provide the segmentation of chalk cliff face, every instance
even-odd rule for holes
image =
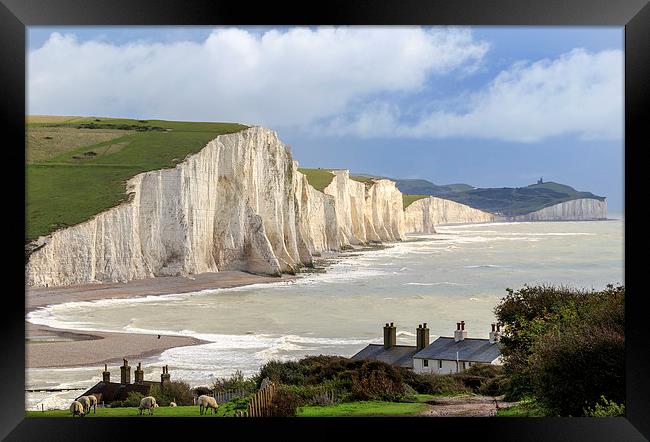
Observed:
[[[379,180],[368,186],[350,179],[348,171],[334,171],[335,177],[324,192],[317,191],[308,182],[275,132],[259,127],[253,127],[237,133],[219,136],[174,168],[141,173],[127,182],[129,201],[106,211],[81,224],[54,232],[51,236],[39,239],[38,244],[43,246],[32,252],[25,269],[28,286],[61,285],[98,282],[118,282],[158,276],[175,276],[234,269],[272,275],[294,272],[299,266],[311,264],[313,256],[327,250],[339,250],[345,246],[376,241],[399,241],[405,234],[400,194],[391,180]]]
[[[310,255],[317,256],[322,252],[328,250],[339,250],[341,243],[339,236],[339,228],[335,196],[328,195],[315,189],[309,184],[306,176],[297,170],[297,163],[293,162],[296,177],[294,184],[296,199],[296,207],[298,226],[299,231],[305,243]]]
[[[367,241],[365,224],[366,188],[365,184],[354,180],[350,179],[348,170],[333,170],[334,177],[331,183],[324,189],[324,193],[332,196],[336,203],[336,214],[339,233],[339,246],[343,246],[352,244],[356,245],[365,244]]]
[[[476,209],[453,201],[434,197],[427,197],[415,201],[408,206],[404,212],[404,220],[407,232],[420,233],[435,233],[435,225],[493,222],[497,221],[497,217],[493,214]]]
[[[593,198],[582,198],[573,200],[550,206],[534,212],[509,218],[508,221],[570,221],[599,220],[607,218],[607,203]]]
[[[404,222],[404,217],[402,195],[396,187],[395,182],[385,179],[375,180],[373,185],[366,192],[366,203],[364,216],[367,240],[375,242],[401,240],[404,236],[406,232]]]
[[[234,269],[274,275],[295,270],[297,266],[311,262],[306,244],[298,229],[294,185],[296,171],[290,154],[272,131],[257,126],[237,133],[220,136],[210,142],[198,153],[189,157],[175,168],[142,173],[129,180],[126,191],[131,194],[130,201],[99,214],[89,221],[53,233],[44,246],[32,253],[26,266],[27,285],[41,286],[108,281],[125,281],[155,276],[180,275]]]

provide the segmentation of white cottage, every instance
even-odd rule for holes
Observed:
[[[464,370],[475,364],[484,364],[501,365],[500,324],[492,324],[492,330],[489,335],[489,339],[479,338],[468,338],[463,320],[457,326],[453,337],[439,337],[432,343],[416,353],[413,357],[413,370],[417,373],[430,373],[443,374],[456,373]]]
[[[492,330],[489,335],[489,339],[475,338],[468,338],[465,328],[465,321],[460,321],[453,337],[439,337],[429,344],[429,329],[426,323],[419,325],[416,331],[416,346],[396,345],[396,327],[391,323],[384,326],[384,344],[370,344],[350,358],[355,360],[368,359],[382,361],[397,366],[414,370],[417,373],[429,373],[444,374],[460,372],[475,364],[486,364],[501,365],[500,324],[492,324]]]

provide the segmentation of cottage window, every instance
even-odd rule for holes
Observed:
[[[442,360],[437,361],[439,362],[439,368],[442,368]]]
[[[428,361],[429,363],[428,359],[424,359],[423,361],[423,365],[424,367],[428,367]]]
[[[461,369],[465,370],[463,369],[467,368],[465,366],[465,362],[463,362],[465,361],[461,362]]]

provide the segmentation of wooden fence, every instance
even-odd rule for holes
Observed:
[[[250,400],[245,416],[250,417],[266,417],[270,416],[270,405],[276,393],[276,386],[273,382],[269,382],[263,387]],[[239,416],[244,416],[244,414],[240,412]]]
[[[227,402],[236,397],[243,397],[247,395],[247,392],[243,390],[229,390],[221,392],[213,392],[213,396],[216,400],[220,404]]]

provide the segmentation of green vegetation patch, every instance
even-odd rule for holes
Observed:
[[[41,127],[30,127],[27,132],[27,136],[26,159],[27,163],[32,163],[50,159],[60,154],[71,151],[76,150],[81,147],[90,146],[117,139],[129,134],[121,130],[107,129],[101,130],[78,129],[74,127],[51,127],[43,126]]]
[[[511,407],[503,408],[499,408],[496,415],[498,417],[540,417],[549,416],[548,411],[533,399],[527,398],[518,404]]]
[[[403,415],[418,414],[427,409],[427,405],[422,403],[406,403],[394,402],[372,401],[357,401],[324,406],[305,406],[298,409],[297,416],[302,417],[338,417],[369,416]]]
[[[80,223],[105,210],[126,201],[128,197],[125,193],[127,180],[139,173],[159,169],[172,168],[187,156],[198,152],[211,140],[219,135],[237,132],[248,127],[240,124],[228,123],[183,122],[156,120],[139,120],[87,117],[60,117],[28,119],[27,129],[28,139],[33,135],[37,138],[47,131],[65,134],[57,138],[51,136],[49,147],[34,148],[37,159],[32,157],[28,147],[27,157],[33,159],[26,165],[26,240],[30,241],[59,229]],[[102,139],[102,134],[107,134],[106,139]]]
[[[121,417],[137,417],[141,418],[170,417],[197,417],[206,418],[223,416],[227,412],[226,407],[220,407],[217,411],[216,415],[210,414],[200,415],[199,406],[158,407],[154,410],[154,414],[149,416],[147,411],[141,416],[137,407],[96,408],[96,413],[91,412],[82,418]],[[26,411],[26,416],[35,418],[42,417],[72,417],[71,411],[67,410]]]
[[[429,197],[429,195],[415,195],[403,194],[403,209],[405,209],[414,202],[421,199]]]
[[[307,178],[309,184],[317,190],[322,192],[332,181],[334,177],[330,170],[318,168],[299,168],[298,171],[304,174]]]

